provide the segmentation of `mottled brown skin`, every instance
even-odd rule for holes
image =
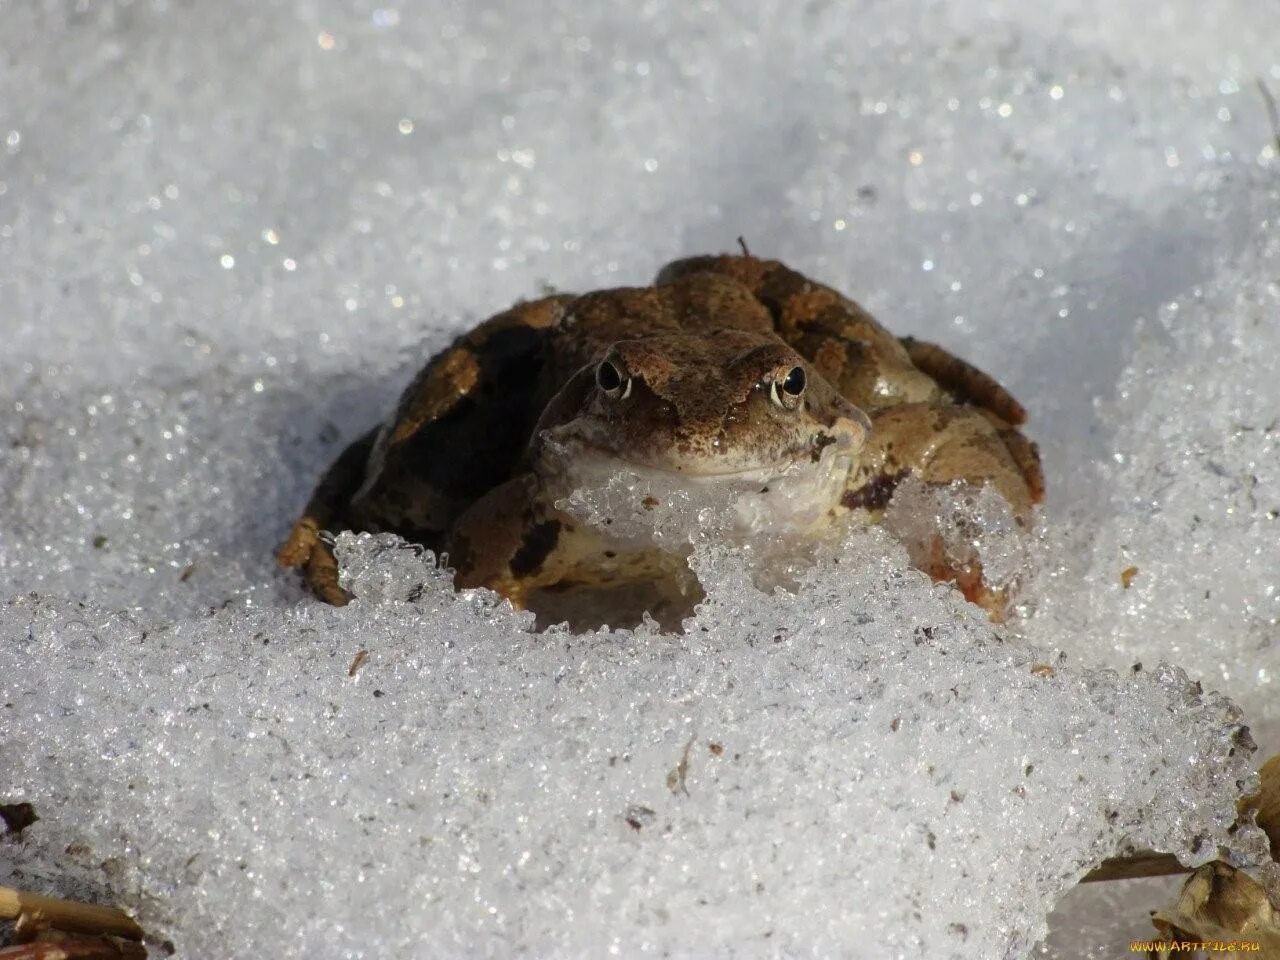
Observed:
[[[282,565],[302,567],[313,590],[328,603],[346,603],[331,551],[319,536],[324,529],[390,530],[448,555],[459,587],[488,586],[523,607],[533,597],[584,588],[611,589],[663,582],[663,592],[696,597],[698,589],[682,558],[651,551],[622,550],[553,506],[565,494],[564,438],[574,458],[701,478],[818,459],[824,445],[837,442],[857,453],[838,502],[824,506],[832,520],[853,510],[877,517],[902,479],[913,474],[931,483],[993,484],[1024,524],[1045,492],[1038,454],[1019,429],[1025,410],[992,378],[934,345],[891,335],[856,303],[776,262],[745,256],[692,257],[664,267],[654,286],[558,296],[519,305],[485,322],[435,357],[406,390],[391,421],[352,444],[327,472],[278,556]],[[1009,599],[986,585],[976,564],[955,570],[941,555],[941,541],[916,556],[927,573],[955,583],[999,620]],[[629,389],[607,392],[596,378],[604,360],[628,378]],[[800,399],[777,388],[797,365],[808,375]]]

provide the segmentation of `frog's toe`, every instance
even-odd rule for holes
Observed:
[[[338,566],[331,548],[321,537],[319,527],[314,518],[308,515],[298,520],[285,543],[279,549],[276,554],[277,562],[284,568],[302,568],[307,585],[318,598],[334,606],[345,606],[352,598],[351,594],[338,584]]]
[[[318,524],[311,516],[303,516],[294,525],[285,543],[278,548],[275,558],[281,567],[290,568],[302,567],[306,564],[314,548],[320,541]]]
[[[318,598],[332,606],[345,606],[354,596],[339,585],[339,569],[335,556],[327,543],[318,540],[306,562],[304,571],[307,583]]]
[[[994,589],[984,582],[979,575],[968,584],[957,581],[957,585],[967,600],[986,610],[990,622],[997,624],[1004,623],[1009,617],[1011,610],[1011,601],[1008,589]]]

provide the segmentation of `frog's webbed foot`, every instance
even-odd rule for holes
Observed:
[[[305,514],[295,524],[287,540],[277,551],[277,562],[284,567],[301,567],[308,587],[321,600],[335,606],[343,606],[350,601],[351,595],[339,585],[337,563],[331,548],[322,538],[320,529],[314,517]]]
[[[1008,617],[1012,592],[1009,586],[996,587],[986,581],[981,560],[975,557],[962,561],[949,556],[941,536],[935,535],[925,544],[916,546],[911,552],[917,566],[934,580],[941,583],[953,583],[968,601],[982,607],[987,613],[989,620],[994,623],[1003,623]]]
[[[354,596],[339,585],[339,570],[336,558],[329,544],[322,539],[318,539],[312,548],[304,567],[304,576],[309,587],[318,598],[333,606],[345,606]]]
[[[931,487],[946,487],[960,480],[975,488],[991,485],[1007,504],[1019,526],[1029,524],[1033,507],[1043,492],[1043,486],[1033,489],[1027,479],[1027,469],[1039,469],[1033,446],[1026,450],[1003,435],[1005,431],[1017,432],[989,411],[943,400],[893,406],[874,412],[871,436],[841,503],[850,510],[864,509],[876,516],[887,507],[902,481],[911,476]],[[939,582],[953,582],[971,602],[981,605],[997,623],[1005,617],[1012,595],[1008,584],[994,584],[984,574],[981,557],[974,551],[951,552],[931,521],[924,531],[913,521],[903,539],[915,565]],[[928,499],[920,506],[926,516],[931,512]]]
[[[326,472],[300,518],[296,521],[287,539],[276,553],[278,564],[287,568],[300,567],[310,588],[321,599],[333,605],[345,605],[352,596],[338,584],[338,567],[331,548],[322,540],[321,531],[342,525],[342,519],[348,503],[363,481],[368,456],[378,433],[376,428],[348,446]]]

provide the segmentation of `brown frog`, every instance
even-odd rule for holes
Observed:
[[[327,472],[277,557],[283,566],[303,568],[314,593],[333,605],[349,601],[322,530],[391,531],[447,556],[459,588],[487,586],[522,607],[557,616],[562,597],[583,591],[626,594],[632,606],[685,610],[702,594],[682,554],[610,534],[609,527],[586,524],[556,505],[578,488],[594,486],[620,471],[644,476],[653,490],[730,485],[756,491],[756,514],[776,512],[801,535],[856,513],[878,519],[900,481],[913,475],[931,484],[992,484],[1024,526],[1045,491],[1037,450],[1018,430],[1026,411],[992,378],[937,346],[890,334],[856,303],[787,267],[747,255],[686,258],[663,268],[653,286],[554,296],[516,306],[481,324],[431,360],[405,391],[389,421],[350,445]],[[1000,620],[1010,602],[1005,590],[984,583],[979,561],[948,558],[938,541],[912,552],[918,564],[936,579],[953,582]]]

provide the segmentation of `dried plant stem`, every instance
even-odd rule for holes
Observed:
[[[1192,872],[1193,868],[1185,867],[1171,854],[1148,851],[1141,851],[1125,856],[1109,858],[1081,879],[1081,883],[1178,875]]]
[[[94,934],[107,934],[140,941],[144,933],[134,920],[118,909],[64,900],[0,886],[0,920],[15,920],[23,915],[37,917],[56,929]]]
[[[79,937],[69,936],[65,939],[53,940],[39,940],[6,948],[0,948],[0,960],[146,960],[147,951],[140,943],[104,937]]]

